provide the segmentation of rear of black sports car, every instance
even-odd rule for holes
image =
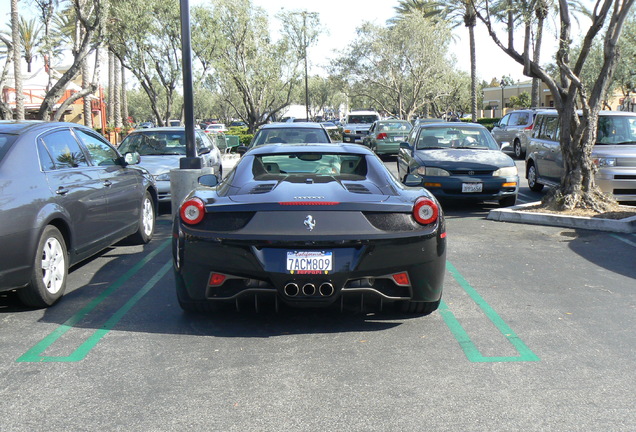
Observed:
[[[263,305],[272,303],[276,308],[282,303],[295,307],[341,306],[347,302],[375,304],[380,310],[391,304],[408,313],[427,314],[437,309],[441,297],[445,266],[446,236],[443,213],[436,200],[427,191],[397,190],[391,187],[393,196],[365,181],[347,181],[347,177],[314,177],[302,183],[279,176],[262,178],[242,188],[252,193],[243,193],[198,189],[182,204],[173,229],[173,256],[178,300],[184,310],[208,311],[220,303]]]

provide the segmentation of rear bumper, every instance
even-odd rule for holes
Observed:
[[[175,256],[175,273],[183,283],[177,285],[180,297],[196,301],[212,300],[229,301],[251,295],[270,295],[292,306],[328,306],[345,296],[371,295],[389,301],[409,300],[414,301],[433,302],[441,298],[445,266],[446,240],[435,234],[431,236],[417,237],[395,240],[352,241],[345,244],[324,244],[313,246],[280,243],[266,247],[250,242],[225,241],[190,237],[179,235],[173,240],[173,252]],[[286,252],[297,250],[327,250],[333,252],[333,271],[301,274],[292,274],[286,270]],[[392,275],[404,272],[408,274],[408,284],[396,283]],[[223,274],[225,278],[222,284],[210,284],[211,273]]]

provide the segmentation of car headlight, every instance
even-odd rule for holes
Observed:
[[[518,172],[516,166],[511,166],[513,167],[504,167],[497,170],[493,172],[493,176],[496,177],[506,177],[517,176]]]
[[[423,176],[450,176],[449,172],[445,170],[440,168],[431,167],[419,166],[416,171],[418,175]]]
[[[158,181],[170,181],[170,173],[168,172],[166,173],[160,174],[155,176],[155,180]]]
[[[616,158],[598,157],[599,158],[594,158],[593,161],[596,166],[600,168],[603,167],[615,167],[616,165]]]

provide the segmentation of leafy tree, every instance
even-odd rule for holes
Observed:
[[[19,28],[25,60],[27,64],[27,72],[31,73],[31,67],[34,55],[40,44],[40,34],[41,28],[37,23],[35,19],[27,20],[20,16],[20,24]]]
[[[510,96],[510,104],[512,108],[520,109],[524,108],[528,108],[532,106],[532,103],[530,94],[526,92],[522,92],[519,96]]]
[[[358,30],[357,39],[331,64],[332,72],[346,84],[343,88],[347,93],[353,105],[358,107],[366,105],[408,119],[425,105],[441,95],[449,93],[449,77],[453,75],[450,63],[446,59],[445,47],[450,38],[450,32],[446,26],[432,21],[422,16],[411,14],[390,27],[381,27],[365,22]]]
[[[523,23],[523,34],[522,51],[515,46],[515,29],[511,22],[506,24],[507,43],[502,42],[496,29],[487,3],[478,9],[478,16],[487,27],[491,37],[501,50],[523,66],[527,76],[540,78],[549,88],[555,100],[555,106],[559,113],[560,139],[565,171],[560,187],[546,197],[545,204],[559,209],[588,208],[601,213],[615,203],[612,198],[602,193],[594,182],[595,166],[591,159],[591,152],[596,139],[598,114],[617,66],[618,43],[625,23],[635,0],[597,0],[590,16],[590,26],[585,32],[578,55],[574,55],[571,40],[573,14],[570,5],[564,0],[559,1],[559,24],[558,49],[556,54],[557,78],[551,76],[546,69],[533,59],[530,47],[536,22],[527,18]],[[603,59],[588,89],[582,80],[583,69],[590,59],[590,52],[597,37],[603,39]],[[578,115],[577,108],[581,108],[582,116]]]
[[[212,37],[210,43],[216,44],[216,50],[198,48],[199,55],[206,53],[212,57],[200,58],[202,63],[211,64],[213,71],[207,74],[207,85],[224,96],[225,100],[232,108],[238,117],[244,120],[252,132],[261,125],[275,118],[278,113],[290,104],[292,94],[299,81],[299,67],[301,61],[289,38],[284,36],[276,41],[272,41],[269,34],[268,18],[262,8],[254,7],[250,0],[218,0],[208,14],[209,19],[199,20],[193,30],[218,34],[218,39]],[[206,16],[203,11],[195,16]]]
[[[126,68],[132,72],[146,93],[157,122],[162,125],[173,116],[177,87],[182,79],[181,62],[181,35],[178,3],[159,0],[112,0],[112,18],[109,23],[108,40],[110,48]],[[164,98],[161,110],[159,97]]]

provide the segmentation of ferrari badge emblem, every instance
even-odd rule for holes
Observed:
[[[307,215],[306,219],[304,220],[304,224],[307,228],[308,230],[312,231],[314,228],[316,224],[315,220],[314,219],[311,215]]]

